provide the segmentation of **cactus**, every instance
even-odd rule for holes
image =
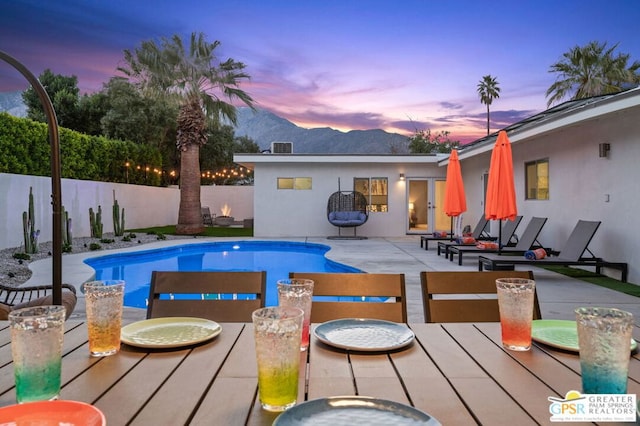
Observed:
[[[97,213],[92,209],[94,208],[89,208],[90,224],[91,233],[91,237],[96,238],[102,238],[103,231],[102,216],[102,212],[101,207],[99,204]]]
[[[25,253],[37,253],[38,249],[38,242],[37,242],[40,230],[35,230],[34,198],[33,196],[32,187],[30,187],[29,198],[28,212],[23,212],[23,234],[25,246]]]
[[[114,204],[112,210],[114,229],[114,236],[123,236],[125,229],[125,214],[123,207],[120,214],[120,208],[117,200],[115,197],[115,189],[113,192]]]
[[[62,206],[62,215],[63,219],[62,224],[62,238],[63,252],[72,252],[72,220],[69,216],[69,212],[65,210],[64,206]]]

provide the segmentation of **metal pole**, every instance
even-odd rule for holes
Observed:
[[[52,262],[53,260],[52,279],[52,284],[53,288],[52,295],[54,305],[62,305],[62,213],[61,190],[61,169],[58,127],[56,113],[49,97],[44,88],[38,80],[27,68],[14,58],[0,50],[0,58],[11,65],[21,73],[28,81],[36,92],[43,106],[47,120],[50,146],[51,152],[51,176],[52,194],[53,218],[52,223],[53,239]]]

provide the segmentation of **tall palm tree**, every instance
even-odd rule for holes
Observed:
[[[563,55],[561,60],[551,65],[549,71],[558,74],[556,80],[545,93],[548,98],[548,106],[567,97],[572,100],[607,94],[616,93],[631,87],[640,83],[640,62],[636,61],[628,65],[630,55],[626,54],[613,55],[618,43],[609,49],[606,42],[602,43],[593,41],[584,46],[575,46]]]
[[[499,98],[500,90],[496,78],[490,75],[486,75],[482,77],[482,79],[477,86],[477,91],[480,97],[481,103],[487,105],[487,135],[491,134],[490,133],[490,106],[493,100]]]
[[[206,143],[208,127],[220,125],[224,118],[236,124],[236,108],[230,102],[239,101],[253,108],[253,99],[238,87],[242,80],[249,79],[249,75],[243,72],[245,65],[232,59],[221,62],[213,51],[220,45],[219,41],[207,42],[203,33],[192,33],[187,51],[179,35],[168,38],[162,38],[159,44],[154,41],[145,41],[132,52],[128,50],[124,51],[125,66],[117,68],[136,84],[145,95],[162,97],[175,101],[178,109],[176,146],[180,152],[180,203],[176,233],[193,235],[204,231],[201,214],[200,193],[200,147]]]

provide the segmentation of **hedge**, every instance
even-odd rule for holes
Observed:
[[[59,128],[61,166],[61,174],[64,178],[113,182],[142,184],[158,186],[161,184],[162,156],[157,148],[126,141],[108,139],[101,136],[91,136],[64,128]],[[7,113],[0,113],[0,173],[25,174],[39,176],[51,176],[50,149],[48,135],[48,126],[44,123],[36,122],[29,119],[14,117]]]

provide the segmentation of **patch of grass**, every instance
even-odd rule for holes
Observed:
[[[205,227],[204,232],[196,236],[217,237],[249,237],[253,236],[253,228],[220,227]],[[139,234],[176,235],[175,225],[169,225],[167,226],[137,229],[128,230],[128,232],[141,233]]]
[[[640,286],[631,283],[627,283],[590,271],[582,269],[563,266],[545,266],[544,269],[594,284],[637,297],[640,297]]]

